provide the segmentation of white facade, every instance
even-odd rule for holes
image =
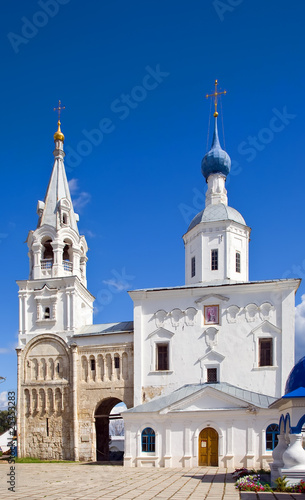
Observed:
[[[217,368],[217,382],[226,382],[245,389],[279,398],[283,394],[286,380],[294,361],[294,295],[299,280],[285,280],[273,282],[259,282],[229,285],[186,287],[168,289],[135,291],[130,294],[134,302],[134,340],[135,356],[138,360],[135,369],[134,401],[137,406],[157,395],[165,395],[185,384],[207,383],[207,368]],[[259,342],[261,338],[272,338],[272,366],[259,367]],[[168,370],[161,371],[156,368],[156,355],[158,343],[168,344],[169,360]],[[206,324],[204,313],[209,306],[215,306],[220,313],[214,324]]]
[[[185,286],[171,288],[136,290],[129,293],[134,303],[134,348],[136,363],[134,369],[134,408],[124,412],[125,428],[125,466],[169,466],[173,467],[205,465],[263,467],[272,460],[273,435],[269,426],[279,421],[277,410],[268,407],[284,394],[286,380],[294,362],[294,300],[300,280],[285,280],[249,282],[249,244],[250,230],[241,214],[229,206],[225,186],[226,176],[230,169],[230,160],[219,144],[216,113],[212,148],[203,159],[202,170],[208,184],[205,209],[194,218],[183,238],[185,245]]]
[[[134,322],[92,325],[93,296],[88,292],[86,279],[87,245],[84,236],[79,235],[77,224],[64,167],[63,135],[59,128],[55,135],[54,166],[44,202],[38,202],[39,227],[28,235],[30,271],[28,280],[18,281],[20,318],[18,358],[18,439],[19,455],[43,458],[85,460],[106,460],[109,456],[109,414],[115,405],[123,401],[129,409],[123,413],[125,425],[125,466],[164,466],[173,467],[209,465],[258,467],[272,460],[272,451],[266,440],[266,431],[269,425],[278,423],[278,410],[274,403],[283,394],[287,377],[294,363],[294,298],[300,279],[249,282],[249,242],[250,230],[241,214],[228,205],[225,179],[230,167],[230,158],[220,147],[216,121],[212,148],[204,159],[202,169],[208,183],[205,209],[194,218],[184,236],[185,252],[185,285],[179,287],[137,290],[129,292],[134,304]]]

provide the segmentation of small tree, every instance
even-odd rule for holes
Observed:
[[[8,410],[4,410],[0,411],[0,435],[2,434],[9,429],[10,429],[11,425],[10,419],[8,417]]]

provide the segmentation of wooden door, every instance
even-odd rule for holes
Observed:
[[[199,439],[199,453],[198,451],[199,466],[218,466],[218,434],[216,430],[212,428],[205,428],[200,432]]]

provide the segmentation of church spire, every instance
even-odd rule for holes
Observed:
[[[40,279],[44,277],[61,277],[69,275],[76,275],[86,287],[86,265],[87,259],[86,255],[88,248],[85,238],[79,234],[77,223],[79,218],[74,209],[64,165],[64,136],[60,127],[60,113],[63,108],[60,101],[57,109],[58,113],[58,128],[54,135],[55,148],[53,152],[54,162],[52,171],[44,201],[38,201],[37,210],[39,217],[37,228],[34,232],[30,231],[27,242],[30,250],[29,254],[30,260],[30,279]]]
[[[59,119],[58,121],[58,129],[54,135],[55,149],[53,152],[55,158],[51,175],[44,202],[38,202],[38,206],[37,211],[39,216],[38,227],[44,225],[48,225],[58,230],[62,227],[69,227],[78,234],[77,222],[79,218],[77,214],[74,211],[69,187],[64,165],[64,159],[65,155],[63,147],[64,141],[64,135],[61,130],[60,126],[61,124]],[[60,106],[60,100],[59,102],[59,109],[65,109]]]

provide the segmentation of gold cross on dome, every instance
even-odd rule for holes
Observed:
[[[205,98],[214,97],[214,102],[215,108],[214,117],[216,117],[218,116],[217,107],[217,100],[218,96],[222,94],[226,94],[227,93],[226,90],[222,91],[223,92],[218,92],[217,90],[218,82],[216,78],[215,83],[215,92],[212,94],[207,94]]]
[[[53,110],[58,112],[58,119],[60,122],[60,117],[61,111],[65,109],[65,106],[61,106],[61,100],[59,100],[58,105],[58,107],[57,108],[53,108],[55,109]]]

